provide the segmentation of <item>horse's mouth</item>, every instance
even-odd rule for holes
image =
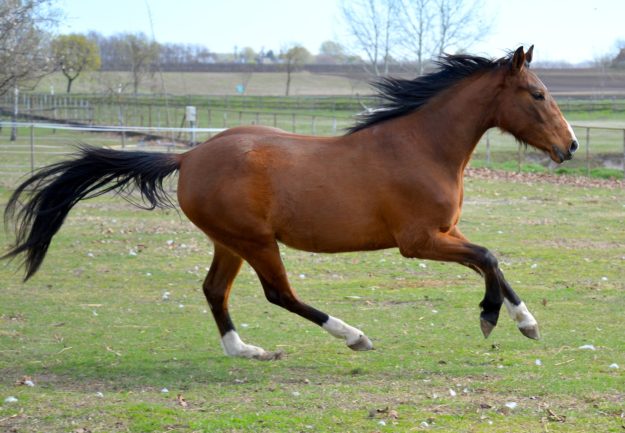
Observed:
[[[551,159],[555,162],[560,164],[573,158],[573,153],[570,151],[562,152],[556,145],[552,145],[552,148],[550,154]]]

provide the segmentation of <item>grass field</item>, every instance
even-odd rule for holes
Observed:
[[[476,274],[457,265],[405,260],[395,251],[334,255],[319,255],[283,249],[291,280],[303,299],[367,332],[378,350],[356,354],[314,325],[268,303],[251,269],[245,266],[236,282],[230,308],[243,339],[271,350],[284,349],[287,357],[274,363],[225,358],[200,288],[212,252],[205,238],[175,211],[140,212],[119,198],[107,197],[82,203],[73,211],[55,240],[39,275],[24,285],[14,264],[1,266],[0,292],[0,431],[18,432],[468,432],[622,432],[625,425],[625,337],[624,330],[625,195],[622,189],[467,179],[462,229],[475,242],[489,247],[499,258],[504,273],[540,322],[543,339],[537,342],[524,338],[503,311],[499,326],[487,341],[480,335],[477,305],[483,296],[483,283]],[[0,189],[0,204],[7,203],[8,189]],[[35,387],[20,385],[28,375]],[[172,292],[169,301],[162,301],[164,291]],[[0,245],[10,241],[3,233]],[[597,350],[579,349],[590,344]],[[11,395],[17,402],[4,402]]]
[[[255,73],[251,75],[240,73],[204,73],[182,72],[166,72],[144,79],[139,89],[139,93],[168,93],[176,95],[237,95],[236,86],[247,81],[246,95],[285,95],[287,73]],[[365,79],[356,79],[335,75],[314,74],[305,72],[293,72],[290,95],[341,95],[366,94],[371,91]],[[73,93],[116,93],[120,84],[128,91],[128,86],[132,81],[130,73],[118,72],[87,72],[73,83]],[[44,78],[37,85],[35,90],[41,92],[49,92],[52,86],[59,95],[65,91],[67,81],[60,72]]]

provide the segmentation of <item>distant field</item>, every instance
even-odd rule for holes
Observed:
[[[169,93],[175,95],[237,95],[236,85],[247,82],[246,95],[285,95],[286,73],[210,73],[166,72],[161,74],[157,73],[145,80],[139,89],[140,93]],[[536,71],[553,93],[560,97],[585,98],[625,97],[625,71],[613,69],[604,70],[590,69],[537,69]],[[350,76],[315,74],[307,72],[297,72],[292,75],[291,95],[363,95],[370,94],[371,90],[367,83],[371,78],[363,74]],[[128,72],[91,72],[79,77],[73,84],[73,93],[117,93],[120,83],[126,93],[131,91],[127,84],[131,82]],[[52,85],[56,94],[64,94],[67,82],[61,73],[57,73],[42,80],[36,87],[37,92],[49,92]],[[414,78],[414,72],[408,71],[401,76],[408,78]]]
[[[314,325],[268,303],[252,270],[246,264],[235,283],[230,310],[243,338],[251,343],[287,352],[284,360],[264,363],[225,357],[200,287],[211,258],[211,247],[204,236],[176,212],[140,212],[122,200],[111,196],[79,204],[60,231],[38,276],[22,285],[15,264],[4,265],[0,277],[0,431],[25,433],[108,432],[246,433],[251,432],[465,432],[510,433],[545,432],[623,432],[625,405],[625,339],[624,328],[625,198],[622,189],[565,186],[542,183],[511,183],[500,180],[467,179],[465,208],[461,226],[468,238],[493,250],[510,282],[538,318],[544,338],[537,342],[524,338],[504,312],[492,336],[485,341],[479,329],[479,303],[485,290],[481,277],[458,265],[403,259],[396,250],[354,254],[322,255],[283,249],[289,276],[302,298],[362,329],[372,338],[377,350],[356,354]],[[0,208],[7,201],[8,190],[0,188]],[[0,243],[3,247],[12,239],[1,232]],[[162,301],[164,291],[172,292],[169,301]],[[12,395],[18,402],[1,403]],[[19,385],[30,378],[35,386]]]
[[[140,93],[169,93],[175,95],[237,95],[236,86],[249,79],[245,95],[284,95],[286,86],[286,73],[254,73],[250,77],[237,73],[185,73],[167,72],[162,74],[156,74],[152,77],[145,80],[140,89]],[[338,95],[369,94],[371,91],[365,79],[357,78],[352,79],[345,77],[333,75],[321,75],[304,72],[297,72],[292,75],[290,95]],[[128,73],[116,72],[92,72],[78,78],[73,85],[72,93],[113,93],[117,92],[119,84],[126,85],[125,92],[131,91],[126,84],[130,82]],[[40,92],[49,92],[52,85],[56,94],[65,93],[66,79],[59,73],[43,79],[34,90]]]

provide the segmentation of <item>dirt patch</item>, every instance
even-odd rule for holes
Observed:
[[[595,187],[611,189],[621,189],[625,188],[625,181],[614,179],[600,179],[578,176],[558,175],[543,173],[523,173],[481,168],[468,168],[465,172],[466,177],[470,179],[491,180],[499,180],[503,181],[528,184],[545,183],[579,187]]]
[[[561,238],[563,239],[559,239],[543,240],[539,243],[547,247],[565,249],[581,251],[586,250],[601,250],[601,251],[620,248],[621,244],[618,242],[602,241]],[[535,245],[537,241],[533,240],[531,241],[522,241],[523,243]]]

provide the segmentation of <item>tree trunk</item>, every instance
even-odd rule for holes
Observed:
[[[286,88],[285,95],[288,96],[289,96],[290,92],[291,76],[291,68],[288,64],[287,66],[287,73]]]

